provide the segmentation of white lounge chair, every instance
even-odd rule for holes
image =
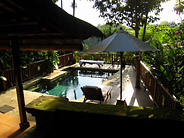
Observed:
[[[82,65],[85,65],[86,63],[91,64],[96,64],[100,67],[99,68],[102,66],[103,66],[104,61],[100,61],[90,60],[83,60],[83,59],[79,61],[79,64],[82,68]]]

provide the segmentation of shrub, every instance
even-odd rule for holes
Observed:
[[[180,26],[169,28],[162,27],[160,26],[156,26],[157,32],[156,29],[154,35],[152,38],[149,44],[160,50],[153,53],[145,53],[143,56],[143,60],[150,65],[151,71],[165,87],[167,87],[170,93],[175,95],[179,100],[184,99],[184,80],[183,78],[184,70],[184,26],[182,23]]]

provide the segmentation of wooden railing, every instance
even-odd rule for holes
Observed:
[[[45,62],[47,61],[42,60],[37,62],[31,63],[26,65],[26,68],[21,68],[21,77],[23,82],[31,79],[40,75],[41,75],[46,72],[46,69],[45,64],[46,66]],[[10,69],[4,70],[0,73],[2,73],[2,76],[6,77],[7,81],[3,81],[4,84],[3,85],[4,88],[1,88],[4,90],[9,87],[14,86],[15,84],[14,69],[12,68]]]
[[[152,97],[154,102],[156,105],[156,106],[160,107],[169,108],[175,109],[180,107],[180,103],[179,102],[175,97],[176,96],[172,96],[164,86],[163,88],[163,86],[154,76],[146,65],[142,62],[141,62],[140,66],[141,70],[140,72],[142,81],[144,82],[145,88],[147,88],[149,91]],[[133,63],[136,64],[138,63]]]
[[[23,82],[29,80],[33,78],[44,74],[45,72],[46,74],[46,62],[45,60],[41,60],[41,61],[34,62],[26,65],[26,68],[21,68],[21,77]],[[15,85],[14,70],[13,68],[9,68],[11,69],[4,70],[0,72],[2,76],[4,76],[7,80],[8,81],[4,81],[0,80],[0,90],[5,90],[10,87]],[[60,67],[71,64],[71,62],[73,58],[73,54],[71,53],[65,55],[59,56],[59,65],[58,63],[59,67]]]
[[[68,53],[70,54],[67,54],[59,56],[59,62],[58,66],[61,67],[68,65],[73,63],[73,53]]]
[[[77,62],[82,59],[89,60],[101,60],[105,61],[105,64],[114,64],[119,65],[120,63],[120,53],[115,54],[109,53],[75,53],[74,56],[75,60],[76,58],[76,62]],[[133,54],[129,53],[131,54],[125,54],[123,57],[123,62],[125,62],[127,64],[132,64],[132,62]]]

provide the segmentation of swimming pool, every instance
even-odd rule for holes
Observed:
[[[88,85],[92,85],[97,86],[95,85],[100,85],[103,81],[109,79],[107,78],[111,76],[115,73],[96,71],[79,70],[69,69],[71,70],[66,70],[68,71],[68,75],[61,77],[56,80],[52,82],[46,82],[42,81],[42,80],[35,84],[25,89],[28,90],[35,92],[38,92],[61,97],[65,97],[71,99],[78,99],[82,97],[83,95],[81,88],[83,86]]]

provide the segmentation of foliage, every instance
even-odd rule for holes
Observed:
[[[104,25],[98,25],[97,28],[104,34],[105,38],[111,35],[115,32],[116,32],[121,28],[124,30],[126,30],[126,27],[122,25],[117,26],[115,25],[111,25],[113,26],[106,24]],[[100,38],[95,37],[91,37],[83,41],[83,51],[85,51],[89,49],[89,47],[91,47],[97,44],[100,40]]]
[[[52,0],[54,4],[55,3],[60,0]]]
[[[12,57],[10,56],[11,54],[11,52],[9,51],[2,50],[4,51],[0,51],[0,71],[1,71],[8,68],[12,67],[12,63],[11,65],[12,61]]]
[[[179,0],[176,0],[177,2],[174,8],[174,9],[176,12],[176,13],[180,15],[182,13],[184,13],[184,1],[182,0],[183,1]]]
[[[56,68],[59,61],[58,54],[63,54],[67,52],[59,51],[20,51],[20,64],[22,68],[26,68],[28,63],[29,65],[32,62],[43,60],[47,60],[47,73],[48,73],[52,72],[54,68]],[[7,79],[3,76],[2,75],[1,71],[11,68],[13,68],[13,62],[12,55],[11,51],[0,51],[0,80],[5,80]]]
[[[115,0],[111,1],[107,0],[90,0],[95,2],[94,7],[100,11],[100,16],[106,19],[107,21],[107,23],[114,24],[121,24],[126,23],[126,25],[134,29],[135,31],[135,36],[138,37],[140,28],[140,26],[142,26],[146,23],[154,22],[160,18],[156,17],[152,17],[154,16],[147,14],[154,11],[156,16],[162,10],[161,6],[161,2],[164,2],[168,0],[138,0]]]
[[[122,25],[118,25],[118,26],[114,24],[115,25],[111,25],[107,24],[105,25],[98,25],[97,27],[105,36],[106,37],[110,36],[111,35],[115,32],[119,30],[121,28],[124,30],[126,30],[126,27]]]
[[[146,29],[146,33],[144,35],[144,27],[140,27],[140,29],[139,34],[140,34],[138,38],[141,40],[143,40],[143,34],[144,36],[144,41],[149,41],[153,34],[153,31],[150,27],[150,25],[147,25]]]
[[[7,81],[7,80],[3,75],[2,77],[1,71],[8,68],[12,67],[12,66],[11,62],[12,64],[11,60],[12,61],[10,56],[10,52],[8,51],[2,50],[4,51],[0,51],[0,80]]]
[[[178,99],[182,98],[184,95],[184,81],[183,77],[184,71],[184,46],[183,48],[184,42],[184,24],[181,24],[180,26],[168,28],[169,27],[159,26],[152,26],[154,36],[153,36],[151,42],[150,40],[150,44],[160,50],[153,53],[145,53],[143,57],[144,61],[148,63],[150,65],[152,73],[162,82],[165,87],[167,87],[170,93],[175,95]]]
[[[57,55],[58,51],[43,51],[43,55],[45,56],[45,59],[47,63],[46,62],[47,73],[51,73],[54,69],[58,67],[57,65],[59,62],[58,53]]]
[[[43,60],[46,58],[43,57],[43,53],[40,51],[20,51],[20,63],[21,67],[25,67],[26,65],[32,62]]]

